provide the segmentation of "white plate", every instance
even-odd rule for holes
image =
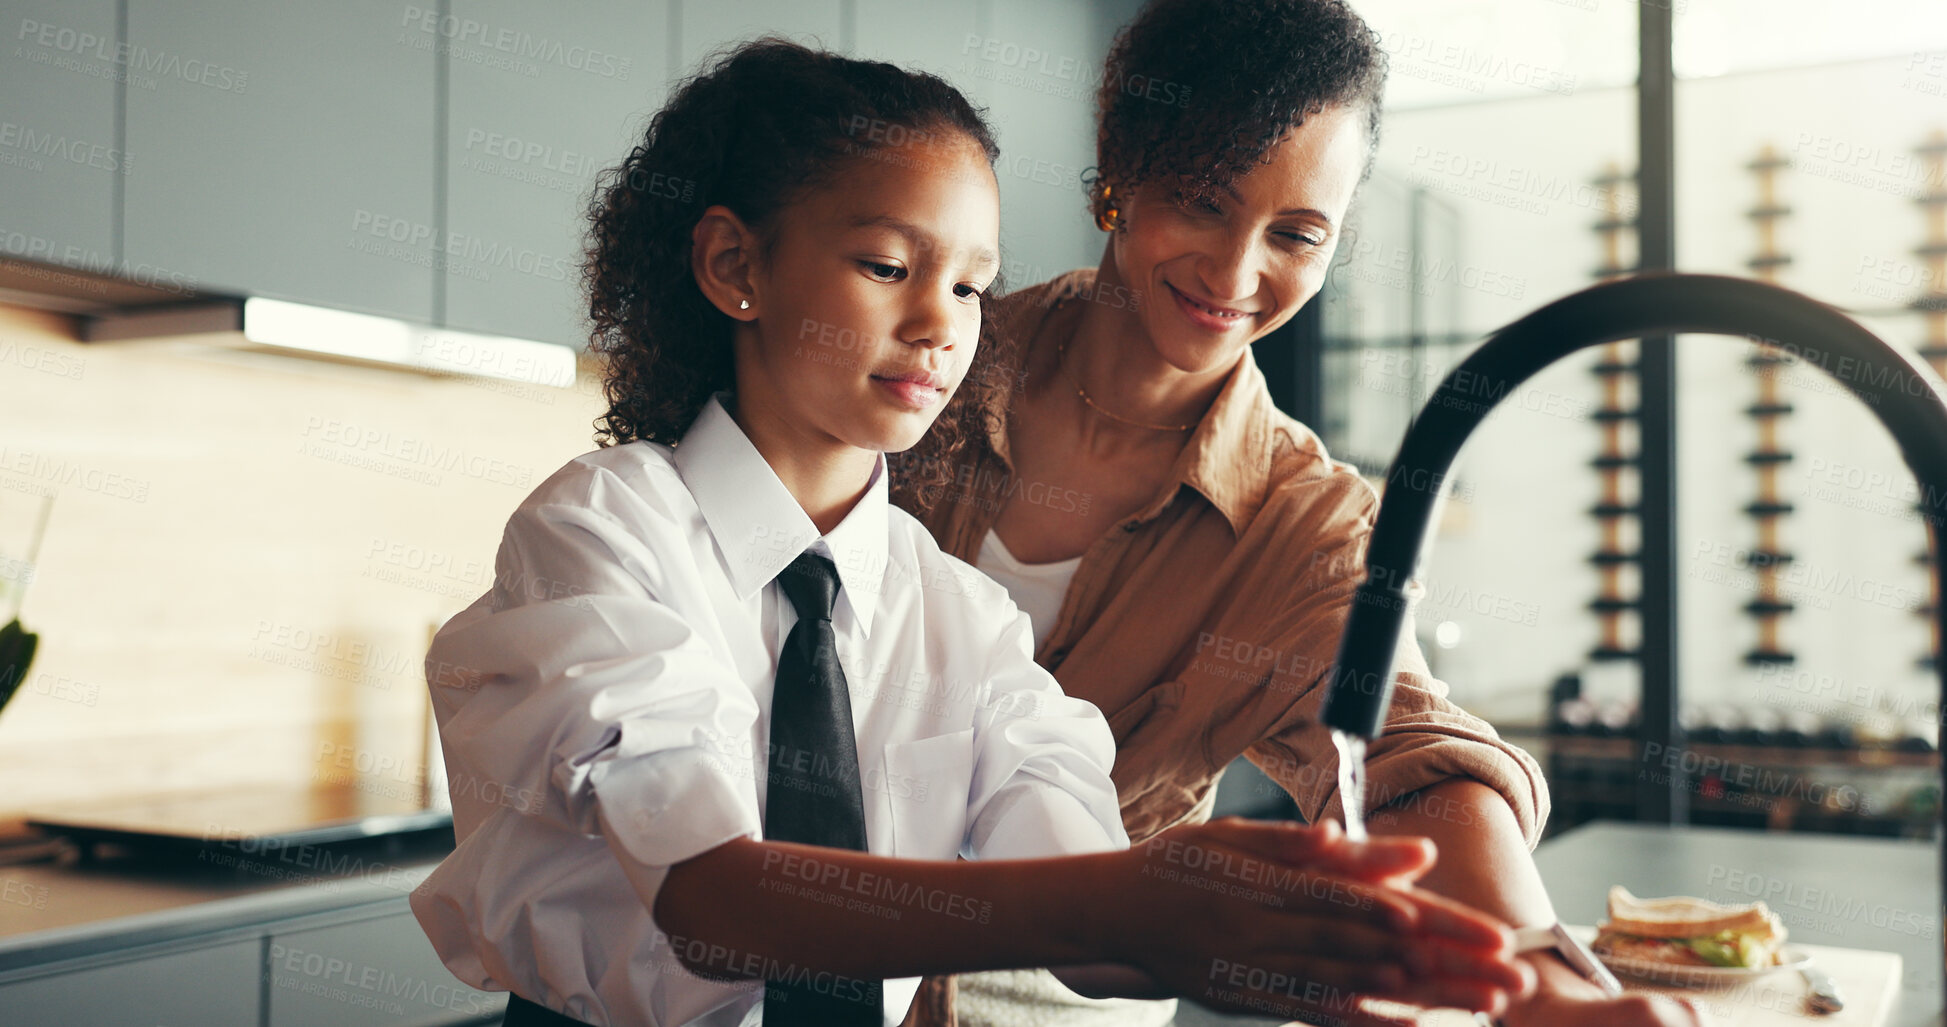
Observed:
[[[1617,974],[1642,981],[1669,986],[1707,988],[1727,987],[1757,979],[1781,970],[1796,970],[1811,962],[1809,955],[1800,950],[1786,949],[1779,953],[1784,962],[1757,968],[1677,965],[1653,961],[1629,959],[1598,953],[1596,957]]]

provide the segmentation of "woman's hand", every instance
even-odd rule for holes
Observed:
[[[1112,931],[1122,948],[1116,960],[1139,969],[1168,991],[1214,1009],[1293,1016],[1319,1015],[1348,1018],[1357,1012],[1360,995],[1497,1013],[1533,988],[1533,972],[1514,957],[1512,934],[1493,918],[1411,886],[1434,863],[1434,847],[1424,839],[1382,838],[1359,844],[1347,842],[1335,823],[1312,827],[1231,818],[1172,829],[1127,851],[1111,888],[1126,897]]]

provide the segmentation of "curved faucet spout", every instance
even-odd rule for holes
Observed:
[[[1947,523],[1947,406],[1928,371],[1841,313],[1795,292],[1747,279],[1662,273],[1600,284],[1547,305],[1495,333],[1445,379],[1411,425],[1391,469],[1367,553],[1365,578],[1355,595],[1320,719],[1340,734],[1375,739],[1382,732],[1392,692],[1394,656],[1407,609],[1406,590],[1430,527],[1441,484],[1466,438],[1500,400],[1542,368],[1586,347],[1616,340],[1683,333],[1720,335],[1767,343],[1830,375],[1867,404],[1892,435],[1919,483],[1922,515],[1928,529],[1937,594],[1946,596],[1941,530]],[[1933,613],[1942,638],[1947,638],[1947,602],[1937,602]],[[1947,707],[1947,659],[1937,659],[1943,705]],[[1942,848],[1942,895],[1947,895],[1947,852]],[[1348,810],[1364,797],[1346,796]],[[1947,787],[1947,759],[1942,762],[1943,785]]]
[[[1391,699],[1394,655],[1407,610],[1406,587],[1414,573],[1444,481],[1463,443],[1497,403],[1540,370],[1583,348],[1616,340],[1679,333],[1732,336],[1743,342],[1760,340],[1830,374],[1868,405],[1896,439],[1904,459],[1919,481],[1926,523],[1934,542],[1947,518],[1947,406],[1929,373],[1913,360],[1833,308],[1786,289],[1747,279],[1691,274],[1654,274],[1600,284],[1551,303],[1494,333],[1446,377],[1414,420],[1392,465],[1365,562],[1365,578],[1355,595],[1321,715],[1325,726],[1369,739],[1380,736]],[[1934,611],[1947,639],[1947,602]],[[1940,662],[1943,701],[1947,699],[1947,659]],[[1943,554],[1933,546],[1937,584]]]

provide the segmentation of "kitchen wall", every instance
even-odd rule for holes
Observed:
[[[426,692],[421,664],[429,629],[485,591],[505,517],[531,488],[568,459],[593,448],[591,420],[603,409],[585,368],[573,390],[447,378],[178,342],[81,344],[66,317],[0,305],[0,506],[7,524],[40,493],[57,493],[21,618],[42,640],[32,673],[0,716],[0,818],[112,796],[342,778],[348,768],[383,769],[368,779],[374,792],[406,794],[417,774]]]

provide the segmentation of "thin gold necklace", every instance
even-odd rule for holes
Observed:
[[[1133,426],[1162,431],[1189,431],[1195,427],[1195,422],[1179,425],[1156,424],[1135,420],[1118,415],[1101,406],[1091,399],[1074,376],[1065,368],[1065,353],[1066,335],[1058,343],[1058,369],[1074,388],[1078,396],[1088,407],[1113,420]],[[1067,304],[1069,297],[1064,296],[1057,303],[1055,309],[1058,310]]]

